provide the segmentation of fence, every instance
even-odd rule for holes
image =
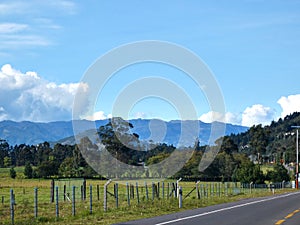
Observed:
[[[49,220],[57,220],[61,217],[68,216],[74,216],[83,210],[90,214],[100,210],[106,211],[119,208],[130,207],[142,204],[147,205],[148,202],[164,201],[173,203],[178,201],[178,207],[180,208],[184,205],[186,201],[201,202],[207,202],[219,198],[242,194],[271,191],[277,188],[283,188],[290,187],[290,183],[284,182],[268,185],[249,184],[212,182],[200,182],[192,183],[176,181],[177,182],[153,182],[149,181],[141,185],[141,183],[131,183],[129,182],[124,185],[108,181],[105,185],[93,184],[87,184],[86,180],[82,180],[69,188],[66,183],[62,182],[58,185],[53,186],[53,180],[51,183],[51,188],[35,188],[30,190],[22,188],[15,188],[5,192],[0,189],[1,202],[0,209],[0,216],[6,224],[13,224],[17,220],[24,220],[24,214],[34,219]],[[103,208],[101,206],[103,201]]]

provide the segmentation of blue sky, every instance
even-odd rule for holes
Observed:
[[[300,62],[300,0],[275,0],[271,1],[261,0],[169,1],[99,1],[94,0],[80,1],[63,0],[45,1],[19,1],[11,0],[0,2],[0,87],[0,119],[46,121],[71,119],[72,103],[76,91],[81,91],[83,96],[87,94],[81,80],[89,66],[99,57],[112,49],[130,42],[146,40],[158,40],[171,42],[189,49],[200,57],[212,71],[222,91],[227,112],[225,118],[219,119],[227,122],[249,126],[260,123],[265,124],[296,111],[300,111]],[[145,64],[124,69],[113,77],[102,91],[102,95],[95,107],[96,120],[110,116],[114,99],[126,85],[142,76],[161,76],[178,84],[191,98],[197,110],[197,117],[206,122],[210,121],[211,110],[203,93],[184,73],[165,65]],[[132,118],[139,117],[148,118],[157,117],[167,120],[178,118],[178,114],[171,103],[157,98],[149,98],[135,104],[128,116]]]

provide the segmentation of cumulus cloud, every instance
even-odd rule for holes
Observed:
[[[210,111],[210,112],[203,114],[199,117],[199,120],[203,121],[201,122],[210,123],[216,121],[221,122],[235,124],[240,124],[241,122],[241,120],[238,115],[236,115],[230,112],[225,113],[225,116],[223,113]]]
[[[83,103],[88,104],[87,98],[88,94],[88,88],[86,84],[82,83],[57,84],[46,80],[42,78],[35,72],[30,72],[23,73],[11,67],[11,65],[7,64],[2,67],[0,73],[0,119],[8,119],[18,121],[26,120],[35,121],[70,120],[74,97],[78,92],[82,99],[84,99]]]
[[[266,125],[268,124],[274,119],[275,115],[275,111],[269,107],[264,106],[260,104],[256,104],[249,107],[247,107],[244,111],[242,115],[242,125],[245,126],[251,126],[259,124]]]
[[[281,105],[282,110],[281,117],[283,118],[287,115],[291,114],[295,112],[300,112],[300,94],[295,94],[297,95],[290,95],[286,97],[284,96],[283,96],[276,102]]]
[[[93,115],[89,116],[87,116],[83,119],[85,119],[93,121],[100,120],[104,120],[110,118],[112,118],[112,115],[110,114],[106,115],[103,111],[96,111],[98,112],[94,112]]]

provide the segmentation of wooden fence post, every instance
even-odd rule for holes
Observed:
[[[76,209],[75,206],[76,208],[75,203],[75,186],[73,186],[72,189],[72,215],[75,216],[76,214]]]
[[[14,209],[15,201],[13,189],[11,189],[10,192],[10,207],[11,217],[11,221],[12,225],[14,225]]]
[[[90,200],[89,198],[90,202],[90,214],[92,214],[92,185],[90,185],[89,188]]]
[[[100,199],[100,189],[98,184],[97,186],[97,196],[98,202]]]
[[[126,183],[127,197],[128,206],[130,206],[130,194],[129,185],[130,184]]]
[[[116,208],[118,208],[119,202],[118,189],[118,183],[116,183],[115,186],[115,194],[116,204]]]
[[[130,195],[133,200],[134,198],[134,185],[130,184]]]
[[[138,188],[139,190],[138,183],[137,181],[136,184],[136,191],[137,203],[139,204],[140,203],[139,196],[139,192]]]
[[[152,200],[154,200],[155,194],[155,185],[153,181],[152,183]]]
[[[87,191],[86,186],[86,179],[84,179],[83,184],[83,200],[86,200],[86,189]]]
[[[55,187],[56,195],[56,216],[58,219],[59,215],[59,197],[58,186]]]
[[[55,184],[54,179],[52,179],[51,182],[50,197],[50,202],[53,203],[54,202],[54,198],[55,194],[54,196]]]
[[[146,197],[147,201],[149,198],[148,191],[148,187],[146,181],[145,184]]]
[[[177,190],[176,186],[174,182],[172,182],[172,188],[174,192],[174,197],[177,198]]]
[[[34,188],[34,217],[37,218],[38,216],[38,188]]]
[[[66,200],[66,185],[64,183],[63,190],[63,198],[65,202]]]
[[[164,182],[162,182],[162,199],[164,199],[165,192],[164,194],[165,191],[164,188]]]

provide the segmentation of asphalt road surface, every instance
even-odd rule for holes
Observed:
[[[281,195],[276,195],[269,197],[250,199],[243,200],[236,202],[223,204],[176,213],[152,218],[121,223],[118,225],[134,225],[138,224],[145,225],[161,225],[168,224],[181,225],[185,224],[192,225],[300,225],[300,191]]]

